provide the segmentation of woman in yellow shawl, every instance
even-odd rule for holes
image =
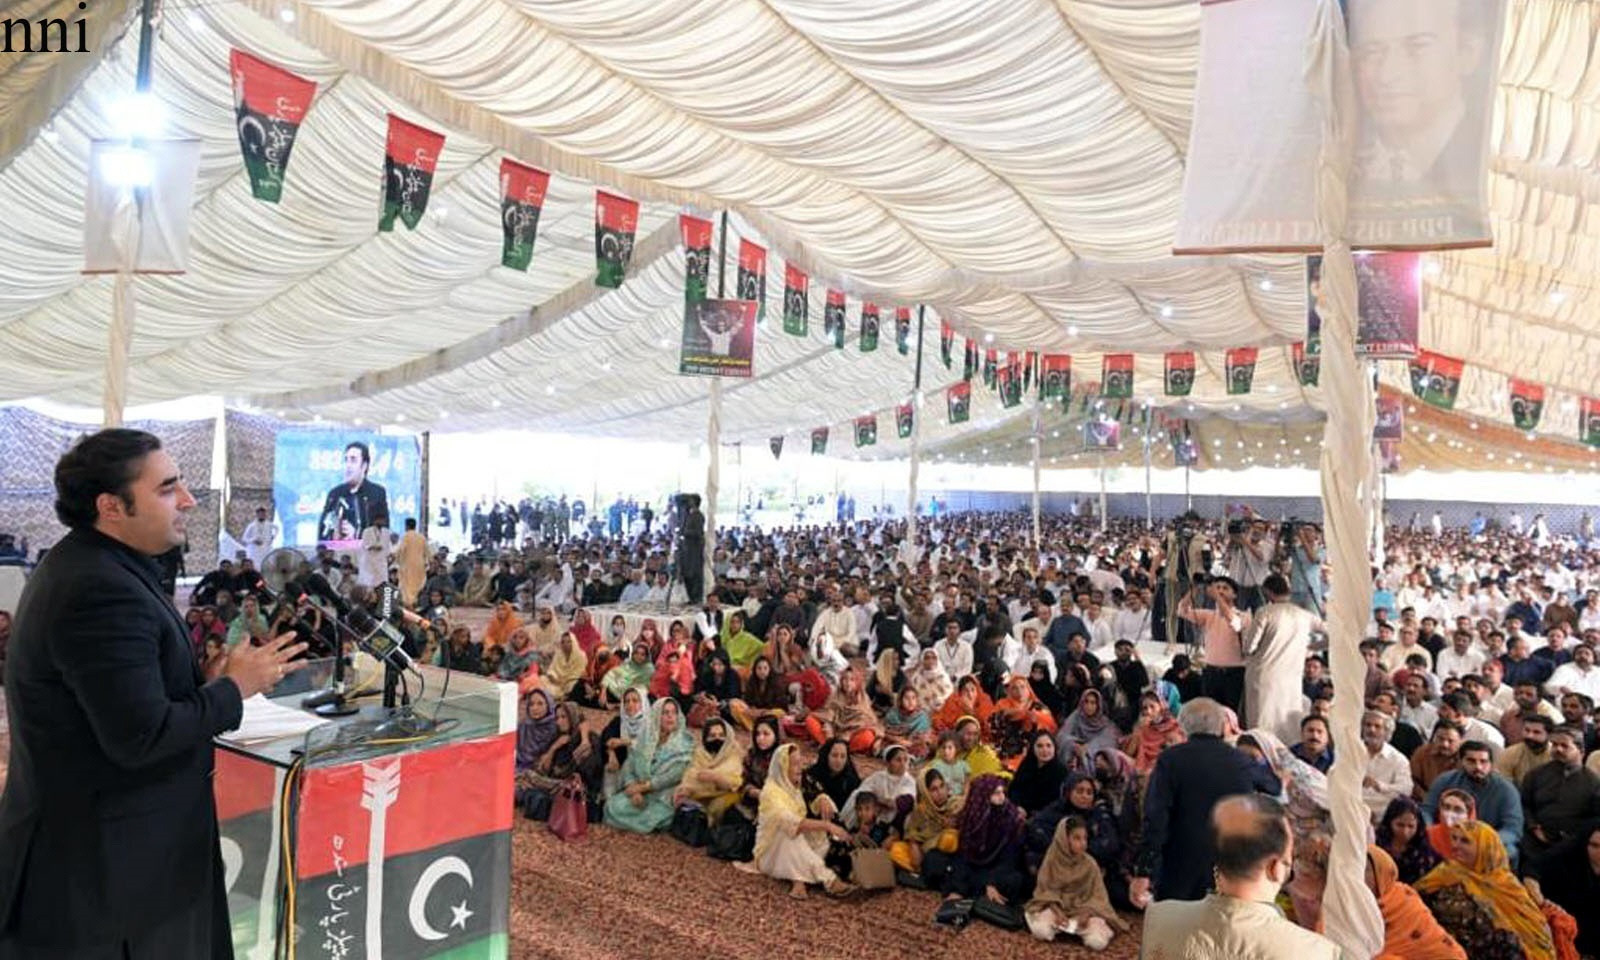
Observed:
[[[746,630],[746,618],[742,611],[736,610],[729,613],[725,619],[722,629],[721,645],[742,679],[748,676],[748,671],[755,661],[765,650],[766,646],[764,642]]]
[[[1038,939],[1051,941],[1060,933],[1078,936],[1092,950],[1104,950],[1114,936],[1113,928],[1126,932],[1129,926],[1116,912],[1109,899],[1100,868],[1088,851],[1088,828],[1085,820],[1069,815],[1058,824],[1051,844],[1040,867],[1032,899],[1025,905],[1024,914],[1030,931]]]
[[[966,764],[970,779],[989,774],[1000,774],[1009,778],[1011,772],[1006,770],[998,755],[990,745],[982,741],[980,723],[976,717],[964,716],[957,722],[955,729],[958,747],[958,758]]]
[[[956,853],[958,840],[955,823],[962,805],[961,797],[954,794],[942,773],[929,765],[917,777],[917,800],[904,825],[904,839],[891,842],[889,848],[890,856],[897,866],[912,873],[921,873],[924,855],[936,850],[948,854]]]
[[[1494,828],[1474,819],[1450,829],[1451,856],[1418,881],[1416,888],[1433,914],[1473,960],[1555,960],[1556,953],[1548,923],[1539,907],[1509,868],[1509,858]]]
[[[1376,960],[1468,960],[1463,947],[1443,929],[1413,888],[1400,881],[1398,865],[1382,847],[1369,844],[1366,881],[1376,898],[1385,926],[1385,943]]]
[[[496,605],[495,610],[485,628],[483,647],[485,652],[494,647],[504,647],[514,632],[524,626],[524,622],[515,612],[513,605],[505,600]]]
[[[720,718],[714,717],[705,721],[700,744],[696,745],[693,755],[676,791],[675,804],[691,801],[701,804],[706,811],[709,823],[715,825],[727,809],[739,800],[742,781],[743,752],[731,735],[728,724]]]
[[[578,644],[572,631],[566,631],[561,634],[551,658],[549,666],[544,672],[544,678],[559,699],[566,699],[578,681],[584,677],[589,665],[588,659]]]
[[[840,880],[824,861],[830,838],[843,841],[850,836],[844,827],[832,821],[809,817],[799,784],[805,763],[795,744],[783,744],[775,752],[761,793],[753,860],[756,869],[762,874],[791,883],[790,896],[803,900],[808,883],[820,883],[831,896],[849,892],[852,886]]]

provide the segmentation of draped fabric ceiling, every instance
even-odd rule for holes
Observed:
[[[1204,467],[1316,462],[1321,392],[1295,382],[1288,345],[1304,335],[1302,264],[1288,257],[1172,258],[1198,41],[1199,6],[1192,0],[1026,0],[994,5],[955,0],[684,0],[668,4],[638,0],[168,0],[153,86],[169,106],[172,132],[204,141],[187,275],[139,278],[130,403],[212,392],[287,416],[446,430],[496,427],[687,440],[704,436],[707,380],[676,375],[684,271],[676,214],[731,211],[730,262],[743,235],[769,247],[767,315],[752,380],[726,384],[723,438],[756,442],[787,431],[802,454],[810,427],[832,426],[831,453],[850,445],[849,419],[876,411],[879,443],[862,454],[901,456],[892,409],[913,396],[914,358],[897,355],[890,334],[875,353],[858,353],[854,335],[862,298],[893,306],[925,303],[923,451],[1023,463],[1031,454],[1030,404],[1008,411],[978,382],[971,424],[946,424],[941,390],[959,377],[961,336],[998,348],[1073,353],[1075,385],[1099,380],[1101,351],[1136,351],[1138,397],[1194,422]],[[1578,394],[1595,390],[1600,362],[1600,5],[1576,0],[1511,0],[1491,163],[1494,249],[1430,255],[1424,278],[1423,346],[1469,361],[1455,415],[1418,415],[1401,454],[1406,469],[1491,467],[1477,422],[1508,425],[1507,375],[1543,382],[1549,392],[1539,436],[1505,435],[1534,468],[1593,465],[1575,443]],[[131,89],[137,32],[124,26],[105,58],[0,172],[0,396],[96,404],[103,386],[111,282],[80,274],[88,140],[105,134],[118,94]],[[235,46],[319,82],[318,97],[298,136],[281,205],[253,201],[237,147],[226,59]],[[386,113],[390,111],[447,133],[426,221],[415,232],[376,233]],[[507,154],[554,172],[529,272],[499,267],[499,159]],[[625,285],[616,291],[594,288],[593,193],[597,186],[642,200],[638,243]],[[810,271],[810,337],[786,336],[777,323],[786,262]],[[1183,402],[1160,396],[1162,350],[1201,350],[1193,395]],[[1222,350],[1261,346],[1253,393],[1232,398],[1222,389]],[[1042,448],[1064,466],[1081,443],[1074,416],[1045,412]],[[848,291],[850,335],[842,352],[821,336],[825,287]],[[8,82],[38,68],[24,61],[0,76],[0,117],[36,115],[31,87]],[[955,371],[938,362],[939,320],[958,330]],[[1385,363],[1381,382],[1405,391],[1405,365]],[[1143,461],[1135,442],[1120,457]]]

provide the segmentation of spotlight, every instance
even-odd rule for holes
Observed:
[[[130,146],[110,146],[99,153],[99,174],[104,181],[113,186],[121,188],[139,188],[151,186],[155,175],[155,162],[149,151],[142,148]]]

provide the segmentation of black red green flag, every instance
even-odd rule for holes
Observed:
[[[1513,378],[1510,381],[1510,405],[1514,423],[1519,430],[1531,431],[1537,428],[1542,418],[1545,396],[1544,385]]]
[[[915,413],[914,406],[910,401],[896,406],[896,416],[897,436],[901,439],[909,438],[913,430]]]
[[[248,956],[260,942],[273,943],[272,933],[261,934],[260,923],[273,929],[276,913],[274,906],[276,871],[268,871],[274,854],[274,804],[277,792],[274,768],[265,763],[253,761],[226,750],[216,750],[212,783],[216,802],[218,826],[225,868],[232,881],[228,897],[235,955]]]
[[[877,420],[876,415],[868,415],[854,419],[854,428],[855,444],[856,448],[875,445],[877,437]]]
[[[953,365],[953,346],[954,332],[948,322],[941,320],[940,337],[940,353],[943,364],[947,369],[951,369]]]
[[[1108,398],[1122,399],[1131,398],[1133,394],[1134,368],[1134,356],[1130,353],[1104,354],[1102,369],[1102,380],[1100,388],[1100,396]]]
[[[805,336],[808,332],[808,275],[792,263],[787,263],[785,268],[784,329],[786,333],[797,336]]]
[[[979,365],[979,347],[969,338],[965,340],[964,355],[963,379],[969,381],[975,376]]]
[[[1295,342],[1292,346],[1292,358],[1297,379],[1302,386],[1318,386],[1320,375],[1320,337],[1301,342]]]
[[[829,436],[829,427],[819,427],[812,430],[811,435],[811,453],[814,455],[821,455],[826,452]]]
[[[1164,391],[1166,396],[1189,396],[1192,390],[1195,376],[1195,354],[1189,351],[1167,352],[1164,358]]]
[[[1025,393],[1031,389],[1038,361],[1038,355],[1035,351],[1029,350],[1024,353],[1023,360],[1023,371],[1022,388]]]
[[[531,263],[542,206],[546,196],[549,178],[549,173],[520,163],[508,157],[502,159],[500,171],[503,236],[502,266],[526,272]]]
[[[712,250],[713,225],[710,220],[680,213],[680,231],[685,250],[685,299],[689,302],[703,301],[707,298],[709,289],[709,269]]]
[[[947,390],[947,411],[949,423],[956,424],[967,422],[970,417],[971,391],[971,384],[969,380],[964,380],[951,385]]]
[[[1579,433],[1579,439],[1584,443],[1592,447],[1600,447],[1600,398],[1584,396],[1580,398]]]
[[[1230,348],[1225,354],[1225,372],[1228,395],[1243,395],[1251,392],[1259,348],[1251,347]]]
[[[784,443],[785,437],[781,435],[774,436],[769,439],[769,447],[775,459],[780,459]]]
[[[507,734],[373,760],[310,768],[301,789],[295,868],[297,876],[296,923],[317,933],[301,945],[308,957],[503,958],[508,951],[514,734]],[[449,817],[438,816],[441,809],[453,810]]]
[[[844,345],[846,318],[846,299],[843,291],[828,288],[824,310],[824,334],[831,337],[836,348],[842,349]]]
[[[994,348],[988,348],[984,351],[983,370],[983,379],[986,386],[992,389],[997,386],[998,378],[998,351]]]
[[[253,197],[273,204],[280,200],[286,171],[299,126],[304,120],[315,94],[317,84],[234,48],[229,55],[237,131]]]
[[[1459,390],[1464,364],[1461,360],[1425,350],[1419,350],[1418,355],[1411,362],[1410,368],[1412,388],[1415,395],[1426,403],[1441,409],[1449,410],[1453,409]]]
[[[999,369],[997,376],[997,385],[1002,406],[1006,408],[1013,408],[1020,404],[1023,390],[1020,366],[1008,362]]]
[[[1071,387],[1071,373],[1072,359],[1070,355],[1062,354],[1045,354],[1042,359],[1040,382],[1040,397],[1047,400],[1060,399],[1064,402],[1070,397]]]
[[[618,289],[622,284],[632,254],[638,222],[639,201],[596,190],[596,246],[597,268],[596,286]]]
[[[880,312],[876,304],[863,301],[860,318],[859,348],[862,353],[876,351],[878,346],[880,331]]]
[[[897,307],[895,317],[895,336],[896,348],[901,356],[909,355],[910,347],[911,315],[910,307]]]
[[[757,302],[756,323],[764,322],[764,316],[766,293],[766,274],[767,250],[747,239],[741,238],[737,279],[738,299]]]
[[[384,169],[385,182],[384,203],[379,226],[380,231],[392,231],[397,218],[409,229],[415,229],[424,215],[431,191],[431,184],[446,137],[391,114],[388,118],[388,128]]]

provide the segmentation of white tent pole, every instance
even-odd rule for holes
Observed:
[[[1370,812],[1361,798],[1366,753],[1359,747],[1365,666],[1357,649],[1371,605],[1372,588],[1367,565],[1371,515],[1373,392],[1371,379],[1355,356],[1357,293],[1353,256],[1348,240],[1348,178],[1353,156],[1353,91],[1342,6],[1339,0],[1319,0],[1308,55],[1307,81],[1323,106],[1322,144],[1315,177],[1316,221],[1323,249],[1322,286],[1329,307],[1322,314],[1324,396],[1328,409],[1320,464],[1322,497],[1333,580],[1326,616],[1333,678],[1332,739],[1339,746],[1330,776],[1330,804],[1334,830],[1324,902],[1326,935],[1356,957],[1373,957],[1384,943],[1384,925],[1374,897],[1363,882]]]
[[[121,269],[114,275],[113,308],[110,327],[103,399],[103,427],[117,427],[122,425],[126,403],[132,333],[135,321],[136,297],[133,276],[129,269]],[[125,265],[132,263],[135,240],[123,254]],[[135,236],[139,233],[135,214],[132,231]]]
[[[925,306],[918,306],[918,319],[917,350],[912,399],[913,415],[908,473],[908,488],[906,514],[906,541],[915,544],[918,524],[917,504],[918,490],[918,477],[920,462],[920,433],[923,416],[923,397],[921,389],[921,381],[925,324]]]
[[[706,531],[703,561],[705,590],[710,591],[714,583],[713,562],[716,540],[716,512],[720,474],[720,422],[722,399],[721,377],[712,377],[709,393],[707,428],[707,454],[708,458],[703,509]]]
[[[1034,403],[1032,434],[1033,459],[1032,466],[1032,492],[1031,509],[1033,546],[1036,557],[1042,551],[1041,526],[1041,506],[1042,412],[1042,400],[1036,397]]]
[[[1102,534],[1108,531],[1107,503],[1107,467],[1104,453],[1102,453],[1099,471],[1099,477],[1100,485],[1098,506],[1100,519],[1100,527]]]
[[[1152,450],[1151,431],[1147,415],[1144,432],[1145,489],[1147,529],[1153,529],[1152,469]]]

